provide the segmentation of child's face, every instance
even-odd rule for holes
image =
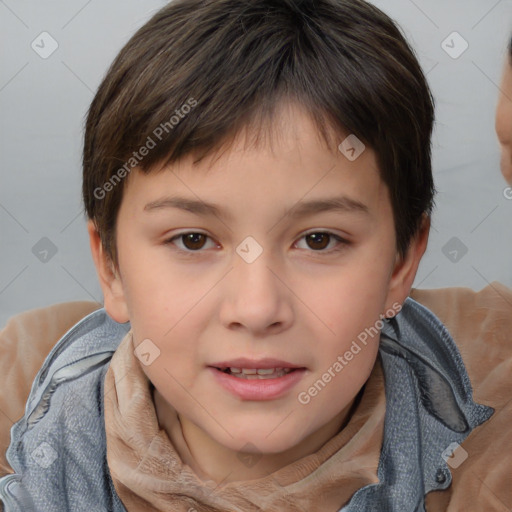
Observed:
[[[208,160],[194,168],[188,158],[164,171],[145,175],[135,170],[129,178],[117,221],[117,244],[120,274],[109,282],[102,281],[107,312],[119,322],[131,321],[135,346],[144,341],[147,363],[143,369],[161,395],[177,410],[183,425],[190,424],[205,437],[236,452],[249,442],[262,453],[278,453],[314,440],[317,434],[331,424],[330,436],[340,428],[350,404],[372,371],[378,348],[378,337],[359,336],[379,323],[380,315],[402,303],[409,291],[427,239],[414,240],[408,258],[397,258],[393,216],[387,188],[380,178],[374,152],[368,148],[353,162],[340,153],[333,154],[322,144],[310,119],[296,108],[281,112],[282,129],[272,151],[267,147],[244,149],[240,140],[208,170]],[[221,372],[217,367],[296,367],[286,376],[274,375],[271,380],[245,379]],[[338,209],[315,209],[313,201],[337,201]],[[180,196],[183,208],[170,206]],[[217,214],[205,205],[216,205]],[[201,233],[192,237],[182,237],[187,233]]]

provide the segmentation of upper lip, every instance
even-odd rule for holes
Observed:
[[[227,361],[223,361],[214,363],[208,366],[219,368],[231,368],[254,369],[286,368],[303,368],[302,366],[293,364],[286,361],[270,358],[257,359],[259,360],[244,358],[238,358]]]

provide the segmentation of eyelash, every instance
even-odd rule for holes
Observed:
[[[317,235],[321,234],[329,236],[331,239],[335,239],[339,244],[333,249],[327,250],[323,249],[317,250],[310,249],[308,252],[324,254],[328,254],[337,253],[345,249],[352,244],[351,242],[329,231],[311,231],[301,236],[299,240],[311,235]],[[163,243],[166,245],[173,245],[177,248],[175,250],[187,256],[192,256],[196,253],[204,252],[203,248],[196,250],[184,249],[177,247],[174,241],[187,235],[194,234],[204,235],[208,239],[212,240],[211,237],[202,232],[194,231],[184,232],[174,236]]]

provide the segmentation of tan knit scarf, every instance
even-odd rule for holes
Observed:
[[[128,512],[257,512],[308,511],[337,512],[360,487],[378,482],[377,469],[382,442],[385,408],[385,393],[382,369],[378,360],[362,394],[361,399],[344,428],[317,451],[296,461],[265,477],[248,481],[231,482],[219,485],[212,481],[203,481],[181,459],[166,432],[159,425],[151,391],[152,387],[133,352],[132,334],[131,330],[122,341],[111,361],[105,380],[104,400],[108,463],[116,491]],[[176,414],[173,433],[181,434],[180,424]]]

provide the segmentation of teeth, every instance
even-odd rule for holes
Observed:
[[[279,370],[278,368],[274,369],[272,368],[268,368],[270,369],[257,369],[257,374],[260,375],[269,375]]]
[[[262,369],[248,368],[250,369],[240,368],[231,367],[225,370],[227,373],[239,378],[250,380],[259,379],[273,378],[277,378],[282,377],[294,370],[291,368],[268,368]]]

